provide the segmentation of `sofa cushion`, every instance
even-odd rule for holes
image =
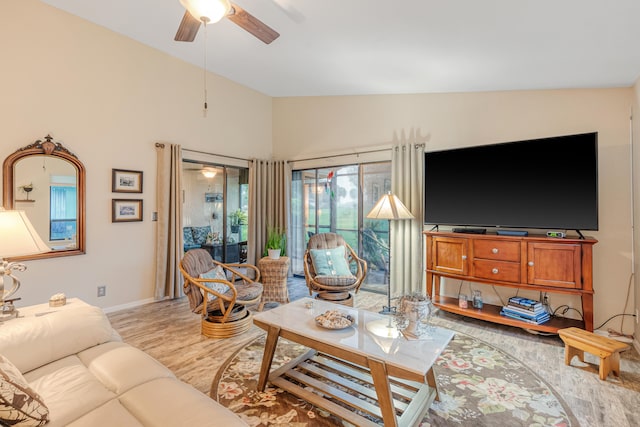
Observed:
[[[211,425],[228,427],[239,426],[247,426],[247,424],[231,411],[204,394],[182,382],[166,378],[161,378],[139,385],[118,398],[123,406],[137,418],[145,426],[198,426]]]
[[[119,395],[139,384],[158,378],[175,378],[174,374],[157,360],[140,350],[122,342],[110,342],[90,348],[77,354],[81,361],[98,380],[110,391]]]
[[[67,425],[67,427],[87,427],[106,426],[129,427],[144,427],[117,399],[114,399],[84,415],[76,420]]]
[[[310,249],[310,252],[314,269],[317,275],[326,276],[347,276],[352,274],[345,257],[345,246],[339,246],[334,248],[320,249]]]
[[[194,246],[195,244],[193,237],[192,231],[191,227],[183,227],[183,243],[185,247],[188,246]]]
[[[77,356],[72,355],[53,362],[24,374],[31,387],[45,400],[50,412],[50,422],[47,427],[64,426],[113,399],[118,395],[108,390],[88,369]]]
[[[36,317],[28,317],[13,319],[9,322],[4,323],[0,329],[0,353],[6,356],[23,373],[27,372],[56,360],[108,341],[119,338],[101,309],[93,306],[87,306],[68,309],[50,313]]]
[[[49,411],[43,400],[29,385],[18,369],[6,358],[0,354],[0,424],[5,425],[42,426],[49,421]]]
[[[201,226],[199,227],[192,227],[193,238],[194,244],[199,245],[205,244],[206,242],[207,236],[211,231],[211,230],[210,226]]]

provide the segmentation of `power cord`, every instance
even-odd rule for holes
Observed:
[[[506,305],[503,300],[501,295],[498,293],[496,288],[495,285],[492,285],[492,289],[493,289],[495,294],[497,295],[500,300],[503,307],[506,306]],[[516,297],[518,295],[517,291],[516,293]]]
[[[627,316],[636,317],[635,314],[625,313],[621,313],[612,316],[595,329],[600,329],[604,326],[610,321],[617,317],[623,316]],[[614,331],[616,336],[628,336],[618,332]],[[611,332],[612,329],[607,330]]]
[[[551,315],[554,317],[566,317],[563,315],[572,310],[576,312],[580,315],[581,320],[585,321],[583,315],[580,311],[565,304],[566,305],[561,305],[554,310],[553,311]],[[561,310],[562,308],[562,311],[559,316],[558,314],[557,314],[559,310]]]
[[[549,299],[546,292],[543,294],[541,291],[540,300],[546,313],[553,315],[553,311],[550,306]]]

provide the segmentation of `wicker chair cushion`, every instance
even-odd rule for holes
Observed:
[[[184,269],[191,277],[199,277],[199,275],[212,269],[216,266],[213,261],[209,252],[203,249],[192,249],[185,254],[181,262]],[[201,313],[203,301],[204,299],[201,290],[195,284],[191,284],[183,289],[189,300],[191,310],[195,313]]]
[[[355,283],[356,283],[357,279],[354,275],[340,276],[329,276],[319,275],[314,277],[315,281],[321,284],[329,286],[343,287],[349,287]]]
[[[263,290],[263,286],[260,282],[246,283],[237,282],[235,287],[237,292],[237,301],[240,303],[244,301],[249,301],[253,300],[257,298],[262,294]]]
[[[346,242],[342,236],[336,233],[321,233],[312,236],[308,243],[308,249],[315,249],[334,248],[340,246],[344,246]]]

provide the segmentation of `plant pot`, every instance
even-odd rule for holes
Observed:
[[[238,233],[240,228],[239,225],[231,225],[230,228],[232,233]]]
[[[280,257],[281,249],[268,249],[268,254],[269,258],[274,259],[279,259]]]

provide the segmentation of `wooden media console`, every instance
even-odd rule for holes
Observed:
[[[590,238],[551,238],[544,236],[508,236],[489,234],[469,234],[433,231],[424,232],[426,239],[426,265],[427,291],[436,306],[443,310],[488,321],[534,330],[556,333],[558,329],[577,327],[593,332],[593,294],[592,249],[597,240]],[[566,318],[553,317],[547,322],[537,325],[501,316],[500,311],[502,307],[485,303],[481,309],[459,307],[458,298],[443,296],[440,292],[442,277],[485,284],[552,293],[576,295],[581,296],[583,321]]]

